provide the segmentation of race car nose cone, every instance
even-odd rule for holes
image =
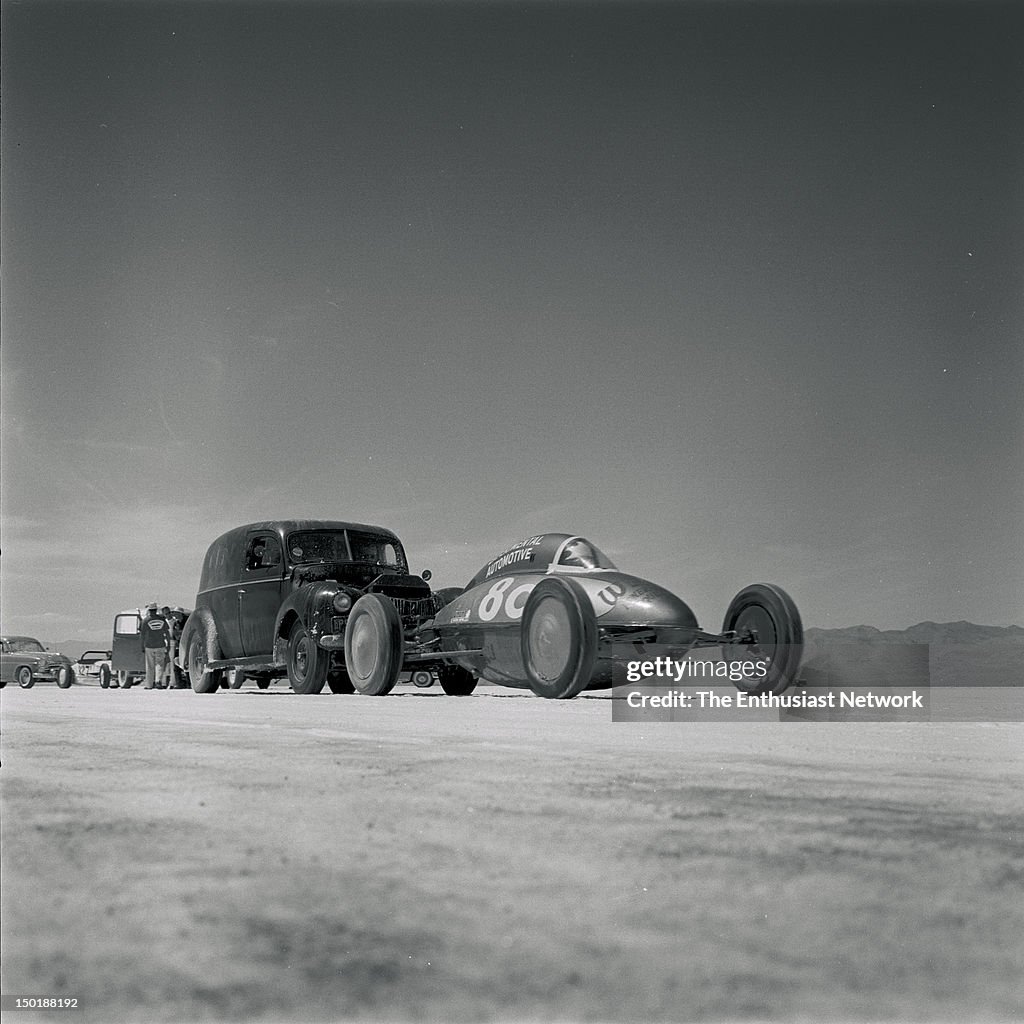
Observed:
[[[615,608],[607,619],[622,625],[646,625],[660,629],[673,629],[672,637],[661,642],[684,642],[684,638],[695,634],[699,627],[695,615],[687,604],[667,589],[640,578],[621,577],[624,592],[619,598]]]

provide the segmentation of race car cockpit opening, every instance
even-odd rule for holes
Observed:
[[[590,570],[597,569],[616,569],[615,565],[594,545],[583,537],[576,536],[568,539],[561,546],[556,556],[554,567],[561,568]]]

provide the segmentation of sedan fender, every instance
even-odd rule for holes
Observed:
[[[333,600],[341,588],[338,583],[332,580],[304,583],[285,599],[278,612],[275,624],[274,660],[278,664],[284,664],[286,645],[294,623],[298,620],[304,624],[312,637],[317,640],[325,633],[330,633],[331,617],[334,613]]]

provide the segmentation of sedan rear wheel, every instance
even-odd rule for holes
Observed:
[[[203,694],[216,693],[222,682],[224,675],[223,670],[210,670],[207,665],[206,640],[203,635],[195,634],[189,641],[187,661],[189,679],[194,692]]]
[[[20,666],[16,673],[15,678],[19,686],[24,689],[31,688],[35,682],[31,668],[27,666]]]

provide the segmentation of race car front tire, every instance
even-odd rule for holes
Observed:
[[[756,643],[723,644],[722,651],[726,661],[756,661],[762,657],[768,660],[766,673],[736,682],[737,688],[752,694],[781,694],[796,678],[802,656],[803,636],[802,622],[795,604],[786,592],[773,584],[757,583],[744,588],[733,599],[726,612],[722,631],[756,635]]]
[[[596,660],[598,630],[595,613],[589,597],[577,582],[569,578],[552,576],[544,579],[531,591],[524,608],[520,638],[521,655],[529,684],[535,694],[550,699],[570,699],[583,690],[591,680]]]

